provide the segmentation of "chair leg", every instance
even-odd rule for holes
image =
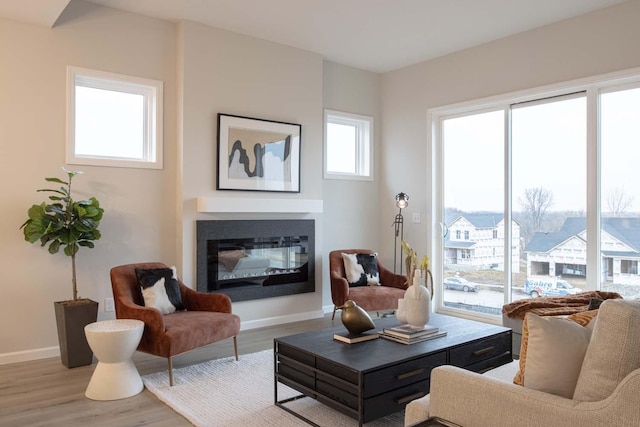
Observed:
[[[238,358],[237,337],[235,335],[233,338],[234,347],[235,357],[236,361],[240,360]]]
[[[172,357],[170,356],[166,359],[168,359],[168,369],[170,386],[173,386],[173,381],[172,362]]]
[[[332,316],[332,320],[334,320],[336,311],[337,311],[337,306],[334,305],[333,315]]]

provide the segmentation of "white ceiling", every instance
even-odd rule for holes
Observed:
[[[189,0],[86,0],[92,3],[171,21],[189,20],[318,53],[328,60],[375,72],[385,72],[423,61],[624,2],[625,0]],[[52,26],[70,0],[0,0],[0,17]]]

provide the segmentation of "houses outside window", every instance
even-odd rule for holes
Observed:
[[[163,165],[163,83],[159,81],[75,67],[67,67],[67,138],[66,151],[67,163],[71,164],[162,169]]]
[[[374,180],[373,158],[373,117],[330,110],[325,110],[324,119],[325,126],[324,157],[324,179],[332,179]]]
[[[428,110],[432,131],[428,132],[432,178],[442,190],[431,194],[436,207],[432,223],[434,230],[441,223],[453,230],[455,218],[469,218],[482,214],[486,222],[492,215],[502,221],[501,225],[476,223],[472,228],[474,240],[466,233],[462,242],[450,241],[445,233],[442,242],[434,242],[431,253],[437,274],[436,283],[456,273],[470,281],[480,281],[504,292],[491,301],[466,299],[447,290],[438,309],[453,314],[462,308],[478,317],[499,316],[502,304],[526,297],[522,291],[528,275],[558,277],[583,290],[599,289],[620,292],[627,298],[640,297],[640,279],[635,258],[640,258],[640,242],[633,237],[637,229],[640,236],[640,187],[633,185],[640,177],[637,161],[640,156],[640,120],[640,70],[636,69],[566,83]],[[480,237],[490,228],[493,243],[491,253],[479,248]],[[463,268],[453,262],[456,250],[465,252],[471,248],[469,263]],[[490,262],[486,254],[502,254],[500,262]]]
[[[624,274],[630,274],[637,275],[638,273],[638,261],[634,260],[621,260],[621,273]]]

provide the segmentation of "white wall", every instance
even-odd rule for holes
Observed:
[[[329,106],[378,116],[377,75],[329,65],[331,78],[323,81],[323,60],[319,55],[190,22],[174,24],[74,0],[53,29],[0,19],[0,178],[3,183],[3,219],[0,223],[0,254],[4,269],[4,298],[0,299],[0,323],[20,326],[0,328],[0,364],[58,355],[53,302],[71,298],[70,260],[62,255],[52,256],[39,246],[26,244],[18,228],[25,220],[28,207],[45,199],[34,190],[44,187],[46,176],[60,176],[60,167],[64,165],[66,65],[71,65],[161,80],[165,85],[164,114],[164,170],[152,170],[100,167],[77,167],[86,173],[76,179],[77,196],[97,196],[106,212],[100,228],[103,236],[92,251],[81,251],[78,257],[79,296],[92,298],[100,303],[99,320],[115,317],[103,311],[104,298],[112,296],[108,270],[117,264],[156,260],[177,265],[185,282],[195,288],[195,219],[311,218],[316,220],[316,293],[235,303],[233,310],[243,318],[243,329],[322,315],[323,301],[330,301],[328,281],[323,280],[325,266],[324,238],[334,245],[355,241],[374,246],[376,241],[375,220],[367,219],[371,233],[362,241],[359,227],[343,228],[345,216],[330,214],[335,223],[323,222],[323,214],[196,213],[196,197],[324,199],[330,213],[345,200],[361,200],[353,206],[364,206],[376,197],[375,184],[325,191],[322,176],[323,86],[334,99]],[[301,192],[297,194],[215,191],[216,114],[220,112],[302,124]],[[356,84],[360,78],[365,80],[354,93],[337,96],[331,85]]]
[[[382,150],[384,177],[380,198],[389,199],[399,188],[410,195],[409,213],[415,208],[425,213],[431,206],[429,188],[431,184],[429,168],[427,164],[427,109],[469,100],[640,66],[640,50],[637,45],[640,38],[640,1],[626,3],[538,29],[530,31],[382,75],[381,95],[383,128]],[[432,232],[427,226],[427,220],[418,225],[406,220],[405,215],[405,237],[421,254],[426,252],[428,243],[439,230]],[[385,219],[393,215],[393,210],[382,204],[381,216]],[[380,229],[384,229],[385,222],[381,220]]]
[[[2,186],[2,220],[0,224],[0,257],[3,274],[0,310],[0,363],[29,358],[56,355],[58,350],[53,301],[71,299],[71,259],[61,253],[53,256],[38,244],[32,245],[25,242],[19,227],[27,218],[27,209],[33,204],[43,202],[47,196],[35,190],[49,187],[43,177],[55,176],[63,178],[61,166],[86,172],[74,179],[75,197],[96,196],[106,211],[100,229],[103,236],[92,250],[80,250],[77,259],[79,297],[88,297],[100,303],[99,319],[113,318],[114,313],[103,313],[104,297],[111,297],[110,268],[123,263],[157,260],[173,263],[176,257],[176,193],[174,184],[176,171],[175,116],[175,28],[173,24],[73,1],[60,26],[51,29],[0,19],[0,175]],[[65,137],[66,65],[73,65],[165,81],[165,169],[149,170],[65,165]]]
[[[234,303],[233,311],[242,318],[243,329],[286,321],[322,316],[321,305],[323,289],[322,274],[323,222],[321,214],[207,213],[196,213],[196,197],[207,197],[271,199],[322,199],[322,167],[318,159],[322,159],[322,59],[319,55],[273,43],[191,22],[182,22],[179,26],[179,48],[183,111],[181,140],[183,156],[182,196],[183,218],[183,277],[187,283],[195,283],[195,221],[210,219],[276,219],[305,218],[316,219],[316,292],[297,295]],[[216,157],[217,113],[224,113],[292,123],[302,124],[301,151],[301,193],[285,193],[216,191],[217,161]]]
[[[323,189],[325,231],[323,261],[326,266],[323,270],[323,283],[329,283],[328,254],[331,250],[364,248],[378,251],[382,244],[388,244],[388,240],[381,242],[381,238],[387,235],[392,239],[392,229],[389,225],[387,232],[382,236],[378,229],[378,224],[381,220],[378,207],[382,202],[379,197],[380,167],[380,138],[381,130],[379,90],[381,75],[330,62],[324,62],[323,108],[370,116],[374,118],[374,181],[339,180],[325,179]],[[329,290],[323,297],[323,306],[334,308]],[[393,217],[387,221],[391,224]],[[394,203],[394,200],[385,202]]]

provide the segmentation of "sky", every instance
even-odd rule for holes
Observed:
[[[549,211],[586,211],[587,148],[586,143],[586,96],[567,98],[556,98],[554,102],[523,104],[512,110],[513,165],[512,172],[514,212],[521,210],[520,201],[526,188],[542,187],[553,193],[553,203]],[[496,111],[446,120],[444,126],[445,206],[466,211],[503,211],[504,165],[504,111]],[[640,180],[640,88],[603,94],[601,104],[601,158],[603,210],[607,210],[606,197],[615,188],[621,189],[627,197],[634,198],[630,211],[640,211],[640,186],[636,185]]]

